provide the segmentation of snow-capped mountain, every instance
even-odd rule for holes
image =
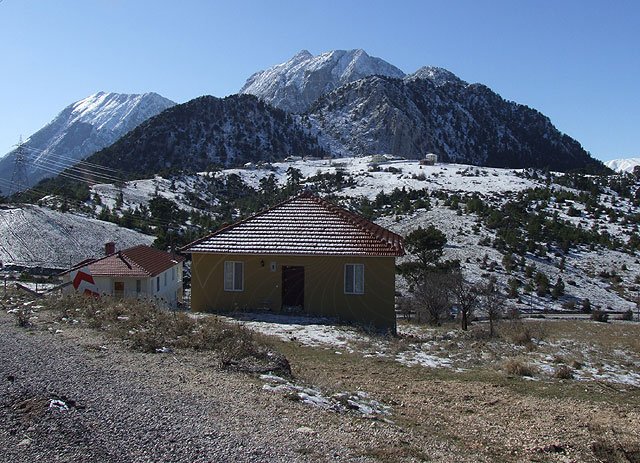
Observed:
[[[424,68],[408,78],[398,79],[380,76],[370,76],[342,86],[318,99],[302,117],[302,121],[314,127],[320,139],[335,152],[344,155],[365,155],[384,153],[416,159],[430,152],[438,154],[445,161],[489,166],[518,168],[525,167],[549,168],[564,171],[572,169],[590,167],[603,170],[602,164],[591,157],[578,142],[557,130],[548,118],[534,109],[505,100],[486,86],[479,84],[468,84],[446,70],[435,68]]]
[[[300,52],[286,62],[256,73],[251,76],[240,90],[240,94],[253,94],[274,106],[295,113],[304,112],[311,104],[321,96],[343,85],[371,75],[380,75],[399,78],[404,77],[404,73],[394,66],[379,58],[369,56],[363,49],[354,50],[334,50],[315,56],[306,50]]]
[[[99,92],[65,107],[51,122],[27,139],[23,146],[28,162],[28,186],[34,185],[41,179],[55,175],[76,162],[111,144],[144,121],[170,107],[175,103],[155,93],[135,94],[124,94]],[[12,176],[17,151],[15,150],[0,158],[0,192],[8,192],[10,180]]]
[[[121,169],[131,176],[152,176],[156,173],[165,172],[206,170],[214,166],[237,166],[248,162],[280,160],[291,155],[325,156],[329,154],[321,147],[317,139],[301,126],[292,115],[271,106],[252,95],[233,95],[222,99],[210,96],[204,96],[173,107],[140,125],[112,145],[91,156],[88,160],[106,166]]]
[[[630,158],[610,160],[605,162],[605,165],[611,169],[617,172],[627,172],[632,173],[636,167],[640,166],[640,157],[636,157],[634,158]]]

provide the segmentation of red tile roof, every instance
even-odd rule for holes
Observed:
[[[88,265],[90,271],[93,276],[105,276],[138,278],[153,277],[167,270],[180,262],[184,261],[183,257],[149,247],[149,246],[140,245],[123,250],[104,257],[90,261],[84,261],[73,267],[70,271]]]
[[[311,255],[386,256],[400,256],[404,254],[402,237],[360,216],[309,193],[304,193],[230,226],[225,227],[184,247],[181,251],[191,253],[280,254]]]

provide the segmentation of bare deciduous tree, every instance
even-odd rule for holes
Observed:
[[[502,318],[503,312],[504,296],[499,289],[495,277],[492,277],[482,288],[482,294],[487,315],[489,321],[490,333],[492,337],[495,335],[495,330],[494,325]]]
[[[435,325],[439,325],[448,312],[452,304],[452,275],[448,273],[434,272],[426,274],[424,280],[415,288],[414,293],[417,305],[417,317],[419,321],[426,321],[431,324]]]
[[[464,278],[463,274],[459,271],[451,274],[451,291],[454,302],[458,305],[460,313],[462,330],[467,330],[469,322],[473,315],[473,312],[479,302],[481,289]]]

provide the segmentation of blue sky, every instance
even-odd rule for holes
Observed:
[[[445,67],[467,81],[484,83],[504,97],[542,111],[562,131],[577,139],[592,155],[603,160],[640,155],[640,1],[517,1],[395,1],[363,0],[281,1],[129,0],[0,0],[0,58],[4,66],[0,76],[0,154],[6,153],[22,134],[25,138],[43,126],[68,104],[101,90],[131,93],[154,91],[180,103],[204,94],[223,96],[236,92],[253,72],[286,60],[303,48],[315,54],[330,50],[362,48],[409,73],[426,64]]]

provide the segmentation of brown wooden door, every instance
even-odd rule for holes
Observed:
[[[116,281],[114,283],[114,296],[117,297],[123,297],[124,295],[124,282],[120,282]]]
[[[302,309],[304,306],[304,267],[300,266],[282,266],[282,305],[283,309],[290,308],[298,308]]]

